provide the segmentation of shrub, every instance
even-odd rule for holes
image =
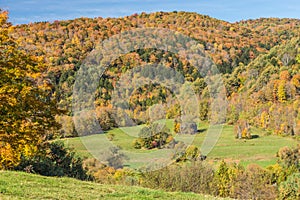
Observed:
[[[233,191],[231,195],[229,196],[231,197],[239,199],[269,199],[271,200],[276,199],[277,194],[276,189],[276,188],[271,182],[271,173],[257,165],[253,164],[252,164],[248,166],[246,170],[239,171],[234,181],[233,186]]]
[[[298,144],[298,145],[296,148],[284,147],[279,150],[277,154],[278,160],[278,162],[282,167],[291,169],[291,170],[295,171],[300,172],[300,144]]]
[[[196,134],[197,132],[197,124],[193,122],[194,123],[181,123],[180,126],[180,133],[185,134]]]
[[[110,132],[108,134],[107,132],[107,137],[109,141],[113,141],[115,136],[115,134]]]
[[[174,191],[191,192],[207,194],[211,192],[213,185],[212,186],[213,176],[213,170],[211,166],[204,162],[196,161],[198,162],[193,162],[189,164],[179,165],[172,165],[162,169],[156,171],[152,171],[148,172],[142,174],[142,179],[141,184],[142,186],[157,189],[163,189],[169,191]]]
[[[173,156],[174,160],[177,162],[195,161],[200,160],[204,158],[204,156],[202,156],[200,150],[197,146],[193,145],[186,146],[184,143],[179,142],[179,143],[175,145],[175,153]]]
[[[65,147],[62,142],[54,142],[45,144],[45,148],[46,150],[42,152],[35,156],[29,158],[23,156],[19,165],[14,169],[17,170],[26,171],[31,173],[35,173],[47,176],[64,176],[76,178],[82,180],[88,180],[91,178],[87,174],[82,165],[82,159],[76,156],[74,152],[70,149]]]
[[[188,123],[186,122],[181,122],[181,120],[176,119],[174,124],[174,128],[173,129],[175,133],[188,134],[196,134],[197,132],[197,124],[193,122]]]
[[[288,177],[288,178],[286,181],[281,183],[279,187],[279,199],[286,199],[291,200],[300,199],[300,173],[295,173]]]
[[[110,167],[102,163],[98,160],[94,158],[89,158],[84,161],[83,165],[89,175],[89,176],[93,177],[93,180],[99,183],[106,184],[114,184],[133,185],[137,185],[139,180],[137,172],[134,171],[130,169],[116,169],[112,167]]]
[[[167,140],[170,144],[172,142],[171,137],[170,130],[164,125],[156,123],[154,123],[141,129],[138,136],[140,137],[133,142],[133,147],[138,149],[141,148],[151,149],[156,148],[161,148],[165,145],[167,144]]]

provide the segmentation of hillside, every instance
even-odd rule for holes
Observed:
[[[225,80],[228,93],[231,94],[229,98],[230,102],[230,107],[228,115],[228,122],[235,124],[239,119],[242,124],[243,119],[253,126],[259,127],[279,135],[299,135],[300,131],[299,101],[300,93],[300,73],[299,46],[300,42],[299,38],[294,38],[286,43],[274,47],[267,53],[260,56],[246,66],[242,65],[236,68],[232,74]]]
[[[69,178],[58,178],[46,177],[18,172],[0,171],[0,199],[4,200],[23,199],[58,199],[62,200],[85,199],[99,199],[103,200],[118,199],[134,199],[138,200],[149,199],[187,199],[191,200],[193,199],[197,200],[222,199],[205,195],[199,195],[191,193],[182,193],[178,192],[172,193],[138,187],[134,187],[113,185],[105,185],[89,182],[85,182]]]
[[[46,22],[15,26],[12,36],[18,39],[22,47],[31,52],[44,62],[47,67],[44,73],[44,81],[51,86],[51,97],[57,101],[59,107],[68,110],[67,115],[57,117],[57,121],[64,124],[62,132],[63,136],[78,136],[71,119],[72,111],[73,88],[77,73],[83,61],[89,54],[101,41],[127,30],[133,30],[137,28],[164,28],[181,33],[195,40],[212,59],[223,74],[223,80],[230,105],[228,111],[227,123],[234,124],[240,119],[240,114],[257,121],[247,120],[250,124],[283,134],[297,135],[297,122],[292,131],[290,119],[284,119],[276,124],[261,125],[261,114],[272,104],[283,108],[295,102],[299,96],[299,61],[295,60],[299,52],[300,19],[290,19],[264,18],[231,23],[195,13],[181,12],[157,12],[152,14],[141,13],[122,18],[82,18],[64,21]],[[103,130],[107,130],[121,125],[115,121],[116,109],[112,104],[112,96],[122,75],[130,71],[136,66],[159,62],[181,73],[187,81],[192,82],[192,86],[199,98],[200,120],[210,120],[210,105],[211,101],[206,79],[197,72],[196,67],[171,52],[152,49],[139,49],[120,57],[112,62],[99,81],[95,94],[96,115]],[[135,89],[128,102],[130,107],[126,112],[137,124],[146,123],[149,119],[148,113],[151,106],[157,104],[165,105],[168,118],[178,117],[178,111],[176,107],[180,102],[174,100],[174,95],[168,88],[150,83]],[[266,112],[262,115],[273,116],[280,116],[284,109],[279,109],[279,113]],[[242,94],[251,95],[249,99],[241,100]],[[244,109],[250,109],[253,115],[246,114]],[[160,71],[166,76],[172,76],[166,72]],[[286,80],[282,80],[283,74],[286,74]],[[282,73],[281,78],[276,75]]]
[[[211,56],[213,60],[217,65],[220,72],[225,73],[231,73],[242,62],[245,66],[252,61],[259,55],[267,52],[273,47],[279,44],[284,44],[292,38],[299,36],[300,19],[263,19],[244,21],[237,23],[231,23],[195,13],[181,12],[157,12],[149,14],[143,13],[139,15],[135,14],[124,18],[81,18],[73,20],[36,23],[25,25],[16,26],[14,31],[13,36],[19,40],[24,48],[33,52],[44,60],[48,67],[46,73],[51,82],[55,87],[54,94],[60,105],[66,108],[70,109],[72,94],[72,87],[75,80],[74,76],[81,63],[92,50],[103,40],[127,30],[133,30],[136,28],[146,28],[150,27],[159,28],[164,28],[181,33],[198,41],[202,46],[207,54]],[[155,52],[147,50],[144,50],[131,53],[121,58],[111,65],[118,68],[108,75],[109,80],[103,80],[103,85],[107,90],[97,92],[97,104],[101,106],[108,106],[111,94],[110,89],[118,78],[118,74],[127,70],[132,65],[147,63],[153,56],[157,60],[165,59],[166,64],[184,73],[185,75],[190,74],[192,70],[189,64],[182,62],[175,64],[165,58],[177,58],[168,52]],[[193,74],[188,80],[195,81],[197,76]]]

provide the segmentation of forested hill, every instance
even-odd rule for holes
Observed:
[[[295,134],[299,132],[299,77],[299,45],[300,19],[288,19],[266,18],[231,23],[195,13],[181,12],[157,12],[152,14],[141,13],[122,18],[81,18],[64,21],[44,22],[15,26],[13,36],[17,38],[23,48],[32,52],[44,60],[49,69],[44,72],[50,82],[54,85],[53,94],[61,107],[70,109],[72,98],[72,87],[75,80],[75,74],[85,57],[103,40],[126,30],[133,30],[134,28],[151,27],[166,28],[186,35],[196,40],[217,65],[219,71],[223,73],[224,80],[230,105],[227,119],[229,123],[239,123],[242,130],[250,124],[266,128],[279,133]],[[182,61],[178,61],[178,57],[170,52],[158,51],[147,49],[133,52],[121,57],[112,64],[113,69],[108,70],[99,83],[99,90],[95,93],[100,124],[107,129],[115,125],[110,118],[113,113],[110,103],[112,91],[121,74],[137,64],[141,64],[163,59],[166,65],[183,72],[186,80],[191,81],[200,98],[200,114],[202,120],[208,120],[210,115],[209,107],[210,103],[207,93],[205,80],[195,72],[190,64]],[[166,89],[153,85],[143,87],[131,97],[130,103],[132,110],[131,117],[143,123],[147,121],[146,112],[151,105],[161,102],[165,104],[170,93]],[[176,105],[168,108],[168,117],[172,118],[176,117]],[[273,119],[272,115],[285,116],[283,120]],[[244,94],[251,95],[246,100]],[[285,114],[283,112],[292,113],[292,116]],[[152,99],[143,98],[150,95]],[[294,111],[290,112],[287,108]]]
[[[135,15],[122,18],[96,18],[92,19],[86,18],[65,21],[45,22],[16,26],[15,36],[23,40],[23,44],[27,49],[35,51],[37,55],[44,55],[47,63],[51,65],[51,70],[66,70],[77,64],[101,41],[125,30],[144,27],[152,27],[167,28],[179,32],[197,40],[212,57],[219,67],[221,72],[228,73],[241,62],[247,64],[261,53],[265,53],[276,45],[281,44],[294,37],[299,36],[300,20],[296,19],[278,19],[274,18],[243,21],[236,23],[230,23],[195,13],[179,12],[173,12],[169,13],[161,12],[156,13]]]

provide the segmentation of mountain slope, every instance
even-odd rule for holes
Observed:
[[[300,108],[299,104],[300,92],[300,38],[294,38],[286,43],[272,48],[268,53],[261,55],[253,61],[247,66],[240,65],[225,82],[227,83],[227,91],[230,91],[230,106],[228,118],[234,125],[239,120],[251,125],[271,131],[279,135],[284,135],[299,136],[300,132]]]
[[[143,13],[121,18],[82,18],[64,21],[45,22],[16,26],[14,35],[26,50],[31,51],[42,59],[49,68],[45,71],[46,82],[53,86],[52,91],[53,96],[61,107],[67,109],[72,116],[71,110],[73,90],[73,86],[76,79],[76,74],[86,56],[103,40],[127,30],[147,27],[161,28],[173,30],[195,39],[216,64],[220,72],[224,74],[228,97],[240,90],[245,90],[244,97],[250,92],[253,97],[253,92],[263,98],[267,98],[267,101],[262,101],[263,106],[257,107],[255,101],[251,107],[256,107],[256,121],[249,124],[260,124],[259,119],[261,113],[268,107],[267,102],[277,107],[278,100],[283,110],[287,106],[282,102],[287,100],[294,101],[299,97],[299,88],[295,88],[295,84],[298,80],[299,69],[295,58],[299,53],[298,44],[291,44],[291,42],[300,36],[300,19],[288,19],[266,18],[231,23],[195,13],[181,12],[157,12],[149,14]],[[121,76],[136,66],[144,66],[145,64],[162,62],[164,66],[170,67],[183,74],[186,81],[192,82],[196,92],[204,102],[200,102],[202,109],[201,113],[205,113],[202,120],[208,120],[209,113],[208,108],[209,96],[205,80],[192,64],[167,51],[152,49],[139,49],[120,57],[112,62],[99,81],[99,86],[95,92],[95,105],[97,109],[97,117],[104,131],[118,125],[113,122],[113,117],[116,113],[111,103],[113,93]],[[148,119],[147,109],[156,103],[166,103],[172,97],[165,87],[147,84],[144,86],[136,89],[129,100],[130,108],[127,114],[139,123],[146,123]],[[293,135],[299,128],[291,128],[291,120],[284,120],[279,123],[274,122],[270,131],[275,129],[282,133],[288,133]],[[65,124],[69,124],[72,130],[66,131],[68,136],[76,136],[72,123],[72,118],[68,116],[58,120]],[[230,121],[234,124],[239,118],[242,106],[236,105]],[[280,81],[277,74],[282,73],[283,77],[287,73],[292,77],[287,77],[286,82]],[[173,107],[168,107],[166,112],[174,110],[176,102],[171,102]],[[292,45],[292,53],[283,49]],[[267,85],[269,89],[267,97],[263,96]],[[173,118],[177,115],[174,111],[168,118]],[[245,104],[251,105],[250,101],[244,99]],[[279,44],[283,50],[277,51]],[[271,79],[279,79],[268,84]],[[292,70],[288,65],[294,65]],[[146,69],[143,74],[149,74]],[[247,105],[242,107],[247,110]],[[290,115],[290,119],[296,118]],[[238,100],[233,97],[234,102]],[[244,109],[243,113],[248,114]]]
[[[55,86],[55,95],[61,106],[69,107],[72,94],[72,86],[75,79],[74,77],[84,58],[103,40],[127,30],[132,30],[136,28],[151,27],[160,28],[164,28],[179,32],[196,40],[202,45],[206,53],[210,55],[222,73],[230,73],[241,63],[246,65],[256,58],[260,54],[268,52],[271,48],[279,44],[283,44],[292,38],[299,36],[300,31],[300,20],[296,19],[263,19],[244,21],[237,23],[231,23],[195,13],[181,12],[158,12],[149,14],[143,13],[139,15],[135,14],[124,18],[82,18],[64,21],[45,22],[16,26],[13,34],[20,42],[25,49],[33,52],[46,62],[45,63],[48,67],[46,73],[51,81]],[[115,63],[119,71],[113,73],[115,75],[124,71],[127,65],[140,64],[147,62],[153,57],[159,60],[167,60],[171,56],[166,52],[159,52],[157,53],[141,51],[130,54],[126,57]],[[175,69],[182,68],[184,72],[189,72],[189,65],[185,63],[179,63],[177,66],[173,64]],[[99,94],[102,99],[109,99],[109,92]],[[110,81],[106,86],[111,84]]]

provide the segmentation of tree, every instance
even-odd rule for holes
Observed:
[[[187,123],[188,122],[184,122],[180,123],[180,133],[183,134],[190,134],[192,135],[197,133],[197,124],[195,122],[191,122]]]
[[[87,176],[87,171],[83,167],[83,160],[77,155],[73,149],[67,148],[61,140],[56,142],[47,143],[47,150],[30,158],[22,157],[20,164],[13,169],[18,170],[24,170],[27,172],[40,174],[46,176],[60,176],[58,177],[64,176],[76,178],[82,180],[88,180],[92,177]]]
[[[236,138],[240,139],[244,138],[242,139],[251,139],[252,137],[250,131],[250,127],[248,121],[243,119],[242,119],[238,120],[238,121],[235,126],[235,132]]]
[[[224,161],[222,161],[215,172],[214,181],[214,182],[216,186],[216,194],[219,196],[223,197],[227,197],[231,195],[232,191],[233,184],[238,174],[238,170],[239,166],[235,165],[231,166],[229,165]]]
[[[10,36],[14,28],[7,21],[7,12],[0,11],[0,114],[0,169],[9,169],[17,165],[20,161],[21,156],[30,157],[37,153],[40,146],[47,138],[48,133],[59,126],[55,121],[54,116],[60,112],[57,108],[55,103],[51,98],[51,84],[42,77],[41,70],[45,67],[42,62],[38,57],[30,55],[18,45],[14,38]]]
[[[142,128],[138,135],[140,137],[134,141],[133,144],[134,148],[140,149],[141,148],[151,149],[154,148],[162,148],[165,144],[174,142],[174,140],[170,133],[170,131],[165,125],[157,123],[154,123]]]
[[[108,130],[115,126],[115,122],[113,117],[112,114],[113,113],[112,109],[105,107],[97,107],[96,110],[96,115],[102,130]]]
[[[115,169],[123,168],[123,164],[125,160],[128,160],[128,158],[125,154],[120,151],[121,149],[118,147],[110,147],[108,151],[106,153],[106,157],[103,161],[107,163],[107,165],[114,168]]]
[[[296,58],[296,60],[300,65],[300,54],[298,54]]]
[[[288,66],[288,65],[290,62],[292,58],[288,53],[285,53],[282,57],[281,61],[283,62],[284,66]]]
[[[286,95],[285,81],[280,81],[278,87],[277,93],[278,99],[280,102],[285,102],[287,100]]]
[[[175,119],[174,124],[174,128],[173,129],[175,133],[179,133],[180,131],[180,125],[179,120]]]

